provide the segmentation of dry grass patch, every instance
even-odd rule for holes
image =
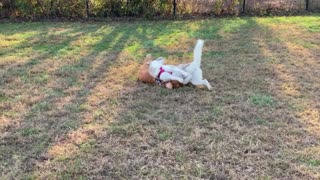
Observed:
[[[0,171],[3,178],[25,178],[64,179],[85,178],[103,179],[107,178],[118,179],[257,179],[284,178],[315,179],[319,178],[319,101],[319,54],[320,50],[319,35],[319,15],[314,16],[294,17],[216,19],[177,22],[165,21],[160,22],[104,23],[5,23],[0,25],[1,48],[0,53]],[[136,81],[138,67],[146,54],[168,57],[169,63],[182,63],[191,61],[194,43],[198,37],[206,40],[203,56],[203,65],[204,75],[214,87],[213,91],[207,91],[189,86],[174,90],[163,89],[159,87],[142,84]]]

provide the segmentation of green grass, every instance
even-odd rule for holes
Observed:
[[[268,125],[268,121],[264,120],[266,119],[257,118],[256,121],[258,125]]]
[[[318,13],[308,16],[276,17],[252,17],[173,21],[93,22],[29,22],[13,23],[5,22],[0,24],[0,171],[3,179],[156,179],[320,179],[318,158],[320,154],[319,119],[319,88],[320,17]],[[194,44],[199,37],[205,40],[202,62],[203,76],[213,85],[213,90],[209,91],[191,86],[170,90],[152,85],[143,84],[136,81],[139,68],[147,54],[166,57],[168,63],[186,63],[192,60]]]
[[[38,133],[38,130],[33,128],[26,128],[22,130],[21,135],[24,136],[30,136],[34,135]]]
[[[112,125],[114,126],[111,126],[110,130],[112,134],[124,136],[127,136],[127,132],[128,134],[127,130],[120,126],[120,127],[116,125]]]
[[[253,95],[250,99],[253,104],[259,107],[271,107],[275,106],[276,103],[272,97],[268,95],[260,94],[255,94],[257,95]]]
[[[5,95],[5,93],[0,92],[0,102],[3,101],[4,102],[9,100],[10,98]]]
[[[36,113],[40,113],[46,111],[48,111],[50,108],[50,104],[46,101],[42,101],[44,102],[40,102],[34,105],[31,110],[32,111]]]
[[[170,132],[166,131],[162,131],[158,133],[159,137],[159,138],[161,141],[165,141],[170,139],[172,135],[171,136]]]
[[[309,31],[314,32],[320,32],[320,25],[313,25],[309,26]]]
[[[311,166],[319,167],[320,165],[320,160],[315,160],[311,159],[305,162],[307,163],[307,164]]]

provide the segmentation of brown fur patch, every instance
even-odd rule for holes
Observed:
[[[152,77],[149,72],[149,63],[152,59],[152,56],[148,54],[144,61],[144,63],[140,68],[139,74],[138,76],[138,80],[145,83],[151,84],[155,84],[155,78]],[[171,83],[173,88],[178,88],[183,86],[182,84],[177,81],[171,81],[167,83]],[[167,86],[163,85],[165,86],[163,87],[169,87]],[[169,89],[171,89],[170,87]]]

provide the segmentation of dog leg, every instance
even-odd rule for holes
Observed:
[[[178,82],[183,83],[184,79],[182,79],[182,78],[171,75],[170,73],[165,72],[161,74],[160,79],[165,82],[167,82],[173,80],[180,81]]]
[[[172,75],[172,76],[176,77],[183,78],[183,80],[182,84],[187,84],[191,81],[192,77],[192,74],[191,74],[187,72],[183,69],[177,66],[167,65],[162,67],[165,68],[166,71],[173,72]],[[187,64],[183,65],[183,66],[187,67],[189,65]]]
[[[205,80],[205,85],[207,86],[208,90],[212,90],[213,89],[209,82],[205,79],[204,82]]]
[[[181,74],[185,77],[187,77],[191,75],[191,74],[187,72],[183,69],[176,66],[168,65],[164,66],[162,66],[165,70],[171,72]]]
[[[204,44],[204,41],[202,40],[198,40],[196,45],[194,49],[194,55],[193,62],[191,62],[191,63],[186,69],[187,72],[189,73],[193,73],[196,69],[200,68],[201,64],[202,49]]]
[[[195,82],[192,82],[192,84],[197,86],[200,85],[204,85],[209,89],[207,90],[212,90],[212,87],[206,79],[198,81]]]
[[[183,82],[183,84],[187,84],[191,81],[192,77],[191,73],[190,75],[185,78]]]

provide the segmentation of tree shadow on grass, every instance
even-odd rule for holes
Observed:
[[[152,94],[145,106],[149,109],[141,108],[134,108],[134,103],[140,107],[145,101],[138,102],[136,101],[127,104],[126,99],[134,98],[135,90],[137,83],[124,83],[130,85],[128,90],[122,90],[126,86],[121,86],[119,92],[115,89],[113,93],[116,97],[106,96],[99,96],[95,94],[108,93],[108,91],[101,91],[100,86],[108,86],[109,77],[107,80],[98,79],[104,76],[115,76],[119,78],[130,78],[137,69],[126,69],[133,72],[120,77],[118,72],[123,70],[116,65],[112,68],[117,70],[115,71],[111,70],[112,65],[104,61],[99,62],[98,70],[91,72],[89,66],[97,63],[87,57],[71,68],[65,66],[57,70],[58,76],[69,73],[63,71],[73,71],[82,67],[86,67],[79,71],[89,70],[91,76],[87,78],[87,83],[79,83],[84,85],[73,92],[71,87],[66,88],[72,92],[67,92],[75,95],[68,103],[63,105],[62,111],[59,110],[52,114],[52,108],[56,102],[50,102],[50,98],[46,100],[42,100],[38,104],[34,106],[36,110],[40,109],[40,113],[35,113],[31,110],[26,116],[26,119],[20,128],[27,137],[33,137],[35,133],[40,141],[31,138],[29,142],[30,146],[24,147],[24,152],[30,152],[26,155],[21,155],[21,157],[25,157],[25,161],[21,163],[23,172],[28,173],[33,169],[35,164],[44,162],[43,166],[37,166],[40,170],[48,168],[50,173],[52,168],[61,173],[62,176],[87,175],[88,173],[73,167],[74,163],[78,163],[77,158],[88,155],[93,155],[97,153],[95,148],[93,153],[91,150],[95,145],[99,146],[98,151],[107,152],[110,148],[105,149],[99,145],[105,145],[103,141],[112,135],[115,139],[109,144],[113,144],[118,139],[117,135],[127,134],[127,129],[120,127],[118,123],[123,124],[122,119],[129,122],[134,122],[131,118],[143,116],[143,111],[152,110],[153,101],[162,102],[158,99],[152,99],[155,97],[161,97],[169,92],[161,90],[154,94]],[[131,37],[136,41],[142,44],[143,49],[150,47],[150,44],[144,43],[146,38],[145,33],[133,32],[131,28],[130,32],[118,32],[128,36],[117,37],[118,30],[113,31],[110,36],[116,39],[121,43],[112,45],[117,53]],[[166,124],[175,123],[181,125],[181,122],[174,122],[181,119],[175,115],[173,118],[161,109],[166,109],[160,102],[160,107],[157,107],[155,120],[162,116],[169,119],[169,122],[160,122]],[[171,137],[170,131],[167,133],[166,127],[158,129],[152,126],[151,131],[155,128],[156,132],[161,133],[160,138],[162,142]],[[179,98],[182,93],[187,96],[192,92],[190,88],[176,92],[175,96],[178,104],[184,104],[179,102]],[[110,47],[110,45],[102,40],[98,45],[92,48],[98,51]],[[167,24],[167,26],[160,26],[161,28],[168,29],[163,34],[171,34],[174,29],[171,25]],[[153,42],[150,48],[160,53],[166,53],[165,49],[158,49]],[[121,108],[127,109],[132,107],[134,111],[129,111],[125,110],[125,116],[121,115],[117,116],[118,113],[122,113]],[[115,165],[113,171],[109,175],[114,176],[114,173],[123,172]],[[95,99],[89,105],[85,103],[95,96],[106,99]],[[115,120],[109,129],[108,115]],[[98,176],[102,174],[107,176],[105,169],[99,169]],[[70,168],[65,169],[60,163],[70,163]],[[54,160],[53,166],[47,166],[45,162]],[[190,97],[183,103],[188,105],[192,102]],[[147,94],[158,89],[157,87],[152,89],[147,89]],[[34,148],[39,146],[36,142],[45,143],[39,148]],[[105,75],[103,72],[109,70],[113,73]],[[123,93],[127,94],[117,99],[119,93]],[[96,126],[102,127],[102,131],[97,128],[90,128]],[[123,66],[127,62],[116,62]],[[131,126],[133,131],[138,130],[135,126]],[[139,93],[139,97],[143,100],[143,94]],[[151,121],[151,125],[157,125],[156,122]],[[86,114],[89,114],[89,122],[86,118]],[[80,137],[84,137],[84,140],[76,140]],[[84,104],[91,107],[80,107]],[[193,96],[200,92],[195,92],[193,91]],[[195,110],[200,113],[200,107]],[[188,113],[183,109],[182,114]],[[48,100],[49,104],[42,104]],[[111,83],[110,88],[116,84]],[[100,82],[99,88],[95,89],[99,83]],[[7,139],[8,142],[15,142],[11,140]],[[211,95],[208,91],[205,95]],[[83,111],[89,111],[89,113],[83,113]],[[121,158],[115,161],[121,162]],[[162,33],[157,31],[151,33]],[[138,124],[146,122],[135,122]],[[133,36],[138,33],[140,36]],[[30,168],[23,168],[24,165]],[[129,64],[131,60],[126,60]],[[166,96],[166,100],[168,100],[169,96]],[[102,162],[101,167],[105,166]],[[107,107],[101,107],[102,104]],[[85,121],[81,122],[79,118]],[[102,132],[106,130],[107,134]],[[215,28],[214,32],[218,32]],[[212,37],[216,37],[215,33]],[[194,115],[190,117],[196,118]],[[88,110],[80,109],[84,108]]]
[[[283,95],[273,88],[279,88],[273,84],[274,80],[281,81],[270,63],[271,58],[282,59],[278,56],[267,56],[264,51],[269,48],[264,44],[274,41],[268,34],[272,31],[259,25],[256,21],[250,18],[246,18],[245,23],[236,30],[216,41],[220,46],[211,46],[213,51],[208,50],[209,56],[204,53],[203,66],[206,75],[215,87],[213,93],[188,87],[171,91],[152,86],[133,83],[128,83],[120,87],[126,89],[105,99],[105,107],[98,105],[96,111],[91,111],[95,118],[93,124],[100,127],[100,130],[95,129],[92,136],[81,142],[75,156],[69,155],[60,161],[52,161],[39,167],[38,173],[43,171],[58,172],[56,176],[66,177],[117,178],[202,178],[266,178],[270,177],[277,178],[291,177],[304,178],[312,178],[314,174],[302,171],[296,168],[295,156],[290,157],[290,153],[298,149],[302,149],[317,142],[320,137],[303,129],[309,127],[294,116],[297,112],[290,108],[290,104]],[[95,89],[86,101],[103,91]],[[212,59],[212,52],[223,52]],[[76,144],[75,140],[70,140],[68,144]],[[83,126],[87,131],[93,128]],[[130,78],[130,73],[122,78]],[[217,66],[205,66],[211,63]],[[62,164],[69,164],[65,169]],[[307,138],[311,142],[304,142]]]
[[[134,29],[129,29],[137,27],[128,25],[128,28],[122,30],[122,26],[116,25],[111,27],[112,30],[98,42],[94,44],[87,55],[83,57],[76,63],[64,65],[50,73],[50,80],[44,83],[40,86],[31,82],[28,84],[41,94],[37,100],[26,109],[30,110],[24,114],[22,121],[13,126],[7,127],[1,140],[1,161],[4,162],[3,171],[6,177],[14,177],[32,172],[37,164],[43,161],[47,160],[47,149],[56,144],[63,142],[71,132],[76,130],[81,127],[85,120],[86,109],[85,104],[86,98],[93,92],[91,92],[102,80],[111,67],[118,66],[131,60],[121,58],[121,49],[123,49],[129,39],[134,36]],[[29,71],[31,67],[26,67],[22,70]],[[14,169],[8,169],[13,166],[18,167]],[[68,43],[62,43],[66,46],[71,45]],[[29,88],[26,93],[32,93]],[[69,42],[75,41],[71,39]],[[9,69],[10,74],[12,70]],[[45,91],[41,92],[43,88]]]
[[[29,175],[34,177],[51,178],[155,178],[228,178],[232,177],[255,178],[312,177],[307,173],[302,172],[292,165],[291,158],[287,158],[287,153],[297,148],[304,139],[309,139],[314,143],[319,137],[300,128],[307,127],[291,114],[295,113],[278,91],[274,91],[273,79],[278,76],[270,64],[270,57],[265,54],[267,47],[262,44],[273,38],[265,35],[271,31],[261,26],[253,19],[245,17],[239,27],[236,22],[230,26],[228,21],[204,20],[193,30],[184,29],[189,38],[204,37],[207,41],[202,65],[205,76],[215,88],[212,92],[187,87],[171,91],[157,87],[136,83],[134,79],[141,54],[150,53],[172,55],[167,48],[171,46],[162,42],[158,44],[152,39],[158,36],[176,34],[170,23],[156,24],[116,24],[108,35],[94,45],[92,51],[78,62],[60,67],[53,74],[59,84],[54,84],[49,88],[56,89],[55,93],[39,100],[25,116],[21,126],[11,130],[1,141],[2,162],[9,163],[3,168],[8,177]],[[136,43],[141,44],[139,48],[133,50],[129,48]],[[8,169],[14,165],[19,168],[14,170]],[[131,52],[138,53],[133,56]]]
[[[43,163],[35,174],[39,176],[39,172],[48,171],[60,172],[52,176],[73,177],[85,176],[99,178],[103,177],[116,178],[123,178],[160,177],[196,177],[200,175],[202,170],[205,166],[201,165],[198,169],[193,168],[198,165],[195,157],[200,152],[199,158],[203,159],[207,155],[202,151],[213,141],[212,136],[216,136],[220,139],[223,136],[217,132],[208,132],[207,137],[201,135],[202,131],[207,131],[205,128],[213,129],[213,127],[207,127],[215,116],[211,111],[217,107],[220,108],[219,103],[211,103],[212,99],[222,100],[211,92],[196,90],[187,87],[176,91],[170,91],[156,87],[143,85],[129,82],[120,87],[119,93],[115,93],[110,96],[101,96],[103,90],[99,88],[92,91],[86,101],[90,103],[90,99],[101,100],[102,106],[95,106],[96,109],[89,113],[93,116],[93,123],[89,126],[83,125],[81,132],[76,134],[77,137],[86,137],[84,141],[81,141],[80,146],[73,151],[74,153],[63,156],[57,152],[49,164]],[[61,144],[57,143],[47,152],[52,152],[52,149],[58,151],[62,146],[70,148],[78,143],[71,139]],[[122,74],[122,68],[117,66],[116,71],[112,71],[112,75],[124,79],[130,78],[134,73]],[[186,171],[175,168],[175,164],[185,164]],[[92,128],[95,136],[88,137],[87,132],[92,132]],[[136,69],[126,69],[135,73]],[[61,165],[67,163],[68,167],[65,168]],[[218,108],[215,113],[221,113]],[[206,172],[203,177],[210,175]],[[200,133],[199,137],[193,133]],[[215,76],[207,76],[212,79]],[[208,142],[201,141],[202,138]],[[187,163],[186,158],[190,160]],[[60,163],[57,159],[61,159]],[[78,129],[73,132],[78,132]]]
[[[282,132],[292,141],[287,144],[288,148],[284,150],[283,158],[290,163],[290,167],[303,174],[308,178],[319,178],[318,166],[320,151],[319,137],[320,137],[319,131],[320,125],[319,95],[320,82],[318,78],[320,74],[319,51],[319,47],[315,39],[319,39],[320,34],[315,32],[310,31],[309,26],[300,26],[300,24],[293,24],[288,26],[284,25],[280,25],[276,28],[273,26],[268,27],[261,22],[260,27],[269,30],[265,32],[267,38],[272,40],[273,36],[278,36],[277,42],[271,41],[265,41],[261,44],[265,47],[264,55],[270,58],[269,66],[276,78],[268,80],[272,86],[272,91],[276,97],[284,101],[287,107],[288,114],[291,114],[293,121],[288,123],[288,127],[283,128]]]
[[[52,28],[48,27],[38,31],[34,34],[28,37],[17,45],[10,46],[4,49],[1,55],[5,60],[8,56],[15,56],[16,61],[7,63],[0,65],[4,68],[1,71],[1,79],[0,83],[3,85],[11,83],[19,78],[28,78],[30,74],[30,70],[37,67],[42,64],[46,61],[51,61],[56,55],[56,53],[62,50],[71,45],[72,42],[77,41],[80,37],[83,31],[80,27],[76,28],[71,28],[61,33],[52,35]],[[16,54],[23,50],[31,48],[30,52],[25,52],[21,54],[21,57]],[[26,56],[28,57],[22,62],[18,61]],[[2,32],[2,34],[7,34],[6,32]],[[71,37],[67,36],[72,33]]]

